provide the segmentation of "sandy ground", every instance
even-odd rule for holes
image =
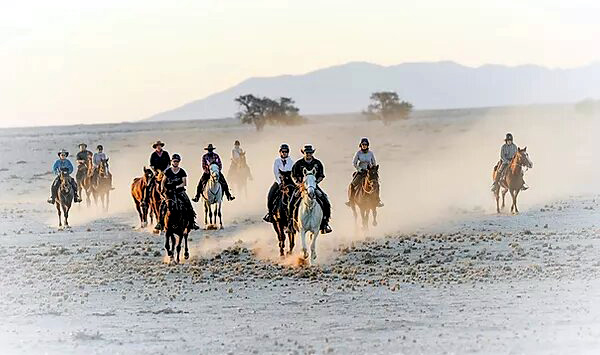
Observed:
[[[596,354],[600,348],[600,262],[598,258],[600,231],[600,197],[596,188],[594,121],[573,116],[568,110],[551,112],[523,109],[485,114],[426,118],[398,123],[388,128],[352,118],[327,118],[297,129],[271,128],[261,133],[226,122],[81,126],[0,131],[0,137],[11,142],[0,154],[0,232],[0,316],[1,353],[169,353],[236,354],[240,353],[341,354],[465,354]],[[237,190],[238,199],[224,206],[225,230],[191,233],[191,259],[178,266],[165,263],[162,237],[140,229],[127,186],[140,171],[150,152],[149,143],[159,138],[167,142],[166,150],[183,154],[182,164],[195,184],[200,174],[199,162],[203,146],[212,141],[225,157],[233,139],[241,138],[255,176],[247,195]],[[278,258],[275,234],[260,218],[264,212],[264,197],[271,182],[271,163],[281,140],[296,146],[311,141],[327,168],[324,186],[334,205],[333,233],[318,240],[318,266],[297,267],[297,254],[284,260]],[[72,229],[58,232],[55,209],[44,203],[51,177],[47,172],[58,147],[72,148],[80,141],[105,144],[111,159],[116,188],[108,214],[83,204],[72,209]],[[369,136],[381,164],[384,202],[378,226],[365,233],[356,229],[350,213],[343,203],[351,169],[349,165],[359,137]],[[528,146],[535,167],[526,177],[532,188],[521,196],[521,215],[496,214],[489,189],[490,171],[507,125]],[[557,170],[556,160],[568,161],[568,168]]]

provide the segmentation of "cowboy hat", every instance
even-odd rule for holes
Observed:
[[[84,146],[86,148],[87,148],[87,144],[85,143],[81,143],[78,145],[79,147]]]
[[[157,140],[154,144],[153,142],[152,148],[156,148],[159,144],[162,147],[164,147],[165,143],[159,140]]]
[[[315,151],[315,150],[311,144],[305,144],[303,148],[301,148],[301,152],[302,154],[309,153],[314,153]]]
[[[64,149],[62,149],[58,151],[58,156],[62,155],[60,154],[65,154],[65,156],[68,156],[69,154],[69,152]]]
[[[208,143],[208,146],[204,148],[204,150],[211,151],[216,149],[216,146],[215,148],[211,142],[209,145]]]

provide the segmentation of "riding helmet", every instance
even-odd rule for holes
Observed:
[[[505,141],[513,141],[513,135],[511,133],[507,133],[506,136]]]
[[[172,155],[171,160],[177,160],[181,161],[181,156],[178,154],[176,153]]]
[[[103,146],[102,145],[98,145],[97,148],[97,150],[103,149]]]
[[[239,140],[236,140],[234,143],[235,146],[239,146],[241,144]]]
[[[359,144],[359,148],[362,144],[366,144],[368,147],[370,144],[368,138],[364,137],[363,137],[360,142]]]
[[[290,148],[289,150],[289,145],[285,143],[282,143],[280,146],[279,151],[281,151],[285,149],[286,150],[289,152]]]

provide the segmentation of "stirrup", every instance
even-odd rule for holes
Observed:
[[[228,196],[227,197],[228,201],[232,201],[235,200],[235,196],[230,195]]]
[[[55,204],[55,199],[51,198],[50,198],[46,201],[50,204]]]
[[[198,202],[200,198],[198,197],[200,196],[196,196],[190,200],[194,201],[192,202]]]
[[[529,186],[528,186],[524,184],[521,189],[523,191],[527,190],[528,188],[529,190]]]
[[[327,234],[332,232],[332,231],[331,227],[327,224],[324,228],[321,229],[321,234]]]
[[[155,227],[154,228],[155,230],[159,230],[159,231],[163,229],[163,227],[161,223],[157,223]]]

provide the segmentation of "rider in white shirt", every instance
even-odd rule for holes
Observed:
[[[280,147],[279,152],[279,157],[275,159],[273,166],[273,170],[275,181],[271,187],[268,194],[268,200],[267,202],[268,212],[263,219],[267,222],[272,222],[273,218],[272,214],[274,207],[275,198],[279,189],[279,185],[281,182],[279,171],[291,171],[294,164],[293,159],[289,155],[290,150],[288,144],[283,143]]]

